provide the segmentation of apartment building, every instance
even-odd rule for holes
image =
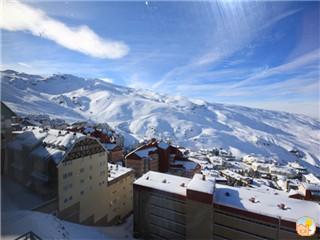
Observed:
[[[5,174],[7,170],[7,166],[6,157],[7,154],[6,150],[6,146],[7,142],[11,140],[13,138],[12,131],[12,118],[17,116],[16,115],[6,104],[1,101],[1,174]]]
[[[55,213],[59,218],[79,223],[94,225],[105,225],[120,221],[132,211],[132,185],[134,178],[134,172],[130,169],[112,164],[108,164],[108,159],[106,150],[97,139],[78,133],[52,129],[44,129],[36,127],[28,127],[13,141],[8,144],[9,150],[10,169],[9,174],[14,178],[42,195],[52,199],[47,205],[38,207],[43,211]]]
[[[285,193],[275,190],[256,189],[245,187],[234,187],[218,184],[213,180],[206,179],[203,175],[195,174],[192,179],[150,171],[134,182],[134,236],[146,239],[241,239],[302,239],[296,233],[296,222],[300,217],[307,216],[312,218],[316,224],[316,235],[307,239],[318,239],[320,235],[319,230],[319,215],[320,207],[317,203],[287,198]]]
[[[135,175],[138,177],[142,176],[144,173],[149,171],[150,170],[155,171],[159,171],[159,156],[157,147],[150,146],[146,147],[146,148],[142,146],[142,147],[138,148],[126,155],[125,160],[125,164],[126,166],[134,169],[135,171]]]
[[[181,151],[176,147],[162,141],[158,141],[155,139],[151,139],[151,140],[143,144],[129,153],[125,157],[125,162],[126,166],[134,169],[137,177],[139,177],[143,174],[151,170],[153,171],[166,172],[179,176],[192,177],[195,173],[199,173],[201,170],[201,166],[197,163],[190,161],[184,157]]]

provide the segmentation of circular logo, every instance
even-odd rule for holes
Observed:
[[[300,218],[299,218],[296,223],[296,230],[298,234],[298,235],[303,236],[310,236],[314,235],[316,230],[316,226],[314,221],[312,218],[305,216]]]

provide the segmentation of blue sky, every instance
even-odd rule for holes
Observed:
[[[35,1],[15,2],[4,3],[4,20],[0,25],[2,36],[2,58],[1,69],[12,69],[36,74],[71,73],[79,76],[100,78],[122,85],[139,88],[145,88],[165,93],[203,99],[212,102],[218,102],[300,113],[320,118],[319,105],[320,79],[319,75],[320,45],[320,34],[318,25],[320,20],[320,2],[265,2],[257,1],[163,2],[146,1],[118,2],[58,2]]]

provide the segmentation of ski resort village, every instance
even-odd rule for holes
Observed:
[[[42,80],[38,77],[10,71],[2,72],[2,84],[7,84],[6,91],[15,92],[1,102],[1,116],[2,238],[7,239],[220,239],[301,239],[304,234],[309,239],[320,239],[320,177],[319,150],[319,122],[309,119],[305,125],[298,122],[301,131],[316,139],[314,152],[305,140],[298,139],[302,135],[296,135],[299,143],[290,145],[289,140],[295,139],[294,133],[265,123],[259,125],[241,115],[241,108],[234,114],[240,123],[252,124],[251,128],[260,129],[254,133],[243,127],[249,133],[246,140],[239,145],[231,135],[224,133],[219,138],[213,129],[204,128],[200,131],[202,120],[192,127],[187,120],[172,132],[168,132],[168,123],[152,117],[141,123],[137,120],[116,122],[112,115],[127,119],[126,111],[146,111],[142,109],[129,110],[130,105],[120,105],[117,113],[116,105],[103,114],[110,114],[109,122],[97,122],[90,106],[91,96],[87,94],[88,98],[61,94],[40,99],[31,105],[21,105],[16,100],[23,96],[23,91],[32,91],[38,87],[44,91],[41,85],[74,76],[54,76],[50,79]],[[207,105],[169,99],[168,118],[173,118],[169,110],[174,107],[188,116],[198,111],[213,116]],[[166,105],[164,98],[154,95],[131,92],[131,101],[141,101],[145,104]],[[231,127],[237,135],[237,124],[218,121],[212,126],[227,131]],[[133,91],[104,83],[104,88],[117,93]],[[210,140],[211,148],[203,142],[210,137],[211,131],[216,141]],[[221,113],[233,108],[216,105]],[[29,110],[38,106],[44,109],[37,114]],[[279,141],[271,140],[270,133],[280,136]],[[309,221],[309,225],[299,222],[302,217]],[[218,113],[220,120],[230,116]],[[55,106],[46,113],[45,109],[50,105]],[[288,136],[287,140],[280,143],[282,136]],[[141,130],[133,131],[134,127],[143,129],[144,136]],[[113,96],[113,104],[120,101]],[[290,130],[299,131],[294,125]],[[268,117],[276,113],[264,113]],[[302,117],[283,115],[288,118]],[[256,139],[254,144],[247,139]],[[83,117],[88,112],[88,118]]]
[[[320,240],[320,1],[242,0],[120,0],[0,0],[0,79],[1,125],[1,240],[109,240],[113,239],[144,240],[155,239],[180,240]]]

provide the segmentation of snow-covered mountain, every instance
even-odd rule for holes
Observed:
[[[1,71],[2,101],[19,114],[44,113],[50,116],[63,118],[69,121],[88,119],[99,122],[106,122],[125,135],[127,145],[138,139],[156,137],[170,140],[175,143],[195,149],[204,148],[221,147],[230,151],[237,156],[253,153],[274,157],[280,162],[288,162],[295,161],[297,157],[289,151],[295,148],[303,152],[305,156],[301,163],[319,173],[320,161],[320,121],[303,115],[230,105],[210,103],[200,100],[190,100],[186,98],[165,95],[146,90],[134,89],[111,84],[98,79],[87,79],[65,74],[45,77],[20,73],[11,70]]]

